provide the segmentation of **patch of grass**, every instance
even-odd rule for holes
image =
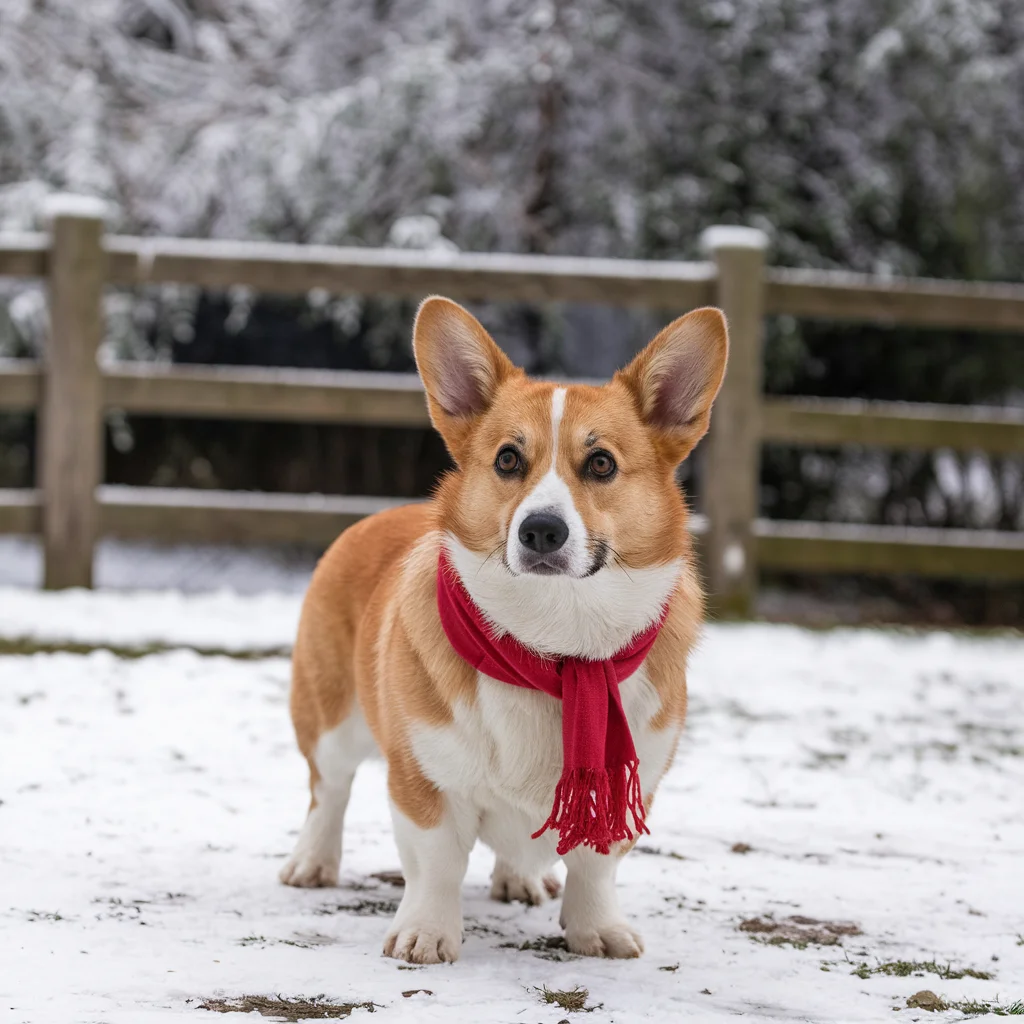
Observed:
[[[587,1006],[586,1001],[589,997],[589,991],[581,986],[577,986],[570,990],[553,990],[545,986],[540,991],[541,997],[546,1004],[558,1006],[562,1009],[571,1012],[592,1012],[603,1007],[603,1003],[592,1006]]]
[[[957,980],[967,977],[983,980],[991,980],[994,976],[991,972],[979,971],[972,968],[955,969],[949,964],[941,965],[933,961],[907,961],[900,960],[881,964],[870,968],[865,962],[859,965],[850,973],[865,979],[874,974],[879,974],[897,977],[922,976],[926,974],[933,974],[945,980]]]
[[[58,912],[46,912],[30,910],[26,914],[26,919],[31,922],[44,921],[60,922],[66,920],[64,916]]]
[[[1018,935],[1016,943],[1017,946],[1024,946],[1024,935]]]
[[[1000,1016],[1024,1015],[1024,1001],[1019,1000],[1007,1005],[1002,1005],[983,1000],[971,1000],[947,1001],[929,990],[922,990],[907,998],[906,1003],[908,1008],[922,1009],[931,1012],[958,1011],[966,1016],[977,1016],[990,1014]]]
[[[957,1010],[967,1016],[978,1016],[988,1014],[999,1016],[1008,1016],[1019,1015],[1024,1016],[1024,1001],[1019,1000],[1007,1005],[1002,1005],[981,1000],[965,1000],[945,1003],[945,1008]]]
[[[322,945],[331,943],[335,940],[325,936],[313,934],[305,937],[298,937],[291,939],[274,939],[259,935],[250,935],[238,940],[237,944],[244,947],[253,946],[265,947],[269,945],[285,945],[298,948],[309,949]]]
[[[199,1004],[199,1008],[220,1013],[250,1013],[255,1011],[263,1016],[291,1022],[295,1022],[307,1019],[345,1019],[356,1009],[365,1009],[372,1013],[377,1008],[373,1002],[337,1003],[328,1002],[323,994],[308,999],[300,998],[291,999],[277,996],[246,995],[229,999],[209,999]]]
[[[123,645],[100,642],[90,643],[67,641],[47,641],[24,637],[0,638],[0,656],[29,656],[37,654],[50,654],[67,653],[77,655],[87,655],[97,651],[106,651],[119,658],[133,660],[176,650],[190,650],[203,657],[223,657],[246,661],[290,657],[290,648],[274,647],[262,649],[232,650],[214,647],[198,647],[186,644],[167,644],[157,643],[134,645]]]

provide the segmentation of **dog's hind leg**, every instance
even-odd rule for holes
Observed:
[[[349,715],[336,727],[321,734],[309,755],[311,800],[309,810],[294,851],[280,872],[280,880],[286,884],[302,887],[334,886],[338,883],[342,846],[342,827],[354,777],[359,764],[375,750],[375,744],[359,708],[354,706]]]
[[[550,869],[557,860],[556,846],[557,837],[550,833],[535,839],[530,838],[539,817],[527,815],[519,809],[503,803],[488,810],[481,819],[480,839],[495,851],[496,859],[492,875],[491,898],[504,902],[518,901],[531,905],[540,905],[548,899],[557,897],[561,891],[561,884]]]

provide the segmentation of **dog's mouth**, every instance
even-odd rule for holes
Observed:
[[[564,576],[580,579],[585,579],[595,575],[607,564],[610,550],[606,542],[598,539],[594,544],[590,561],[583,573],[573,572],[570,559],[561,552],[538,554],[531,552],[519,552],[519,564],[515,571],[506,561],[506,568],[515,575]]]
[[[545,576],[571,575],[568,559],[554,555],[540,555],[525,557],[520,555],[521,571],[525,574]]]

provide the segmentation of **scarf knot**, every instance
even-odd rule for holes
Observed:
[[[467,592],[442,549],[438,564],[437,601],[442,627],[455,652],[475,669],[501,682],[543,692],[562,701],[563,769],[555,790],[551,814],[532,838],[552,828],[559,833],[558,855],[564,855],[581,844],[608,855],[611,844],[648,832],[639,774],[639,764],[618,686],[638,669],[649,652],[664,622],[664,615],[611,657],[600,661],[567,656],[557,661],[539,656],[510,636],[497,636]]]

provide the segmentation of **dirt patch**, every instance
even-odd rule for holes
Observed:
[[[686,860],[687,858],[680,854],[673,851],[666,851],[659,848],[646,845],[638,845],[634,847],[635,852],[646,855],[665,857],[675,860]]]
[[[809,945],[838,945],[843,936],[861,934],[861,929],[856,923],[847,921],[826,921],[799,915],[795,915],[778,921],[770,917],[746,919],[739,924],[738,929],[765,943],[773,945],[792,945],[798,948],[805,948]]]
[[[262,948],[272,945],[285,945],[300,948],[308,949],[326,945],[335,944],[338,940],[319,933],[296,933],[291,939],[275,938],[270,938],[260,935],[250,935],[238,940],[237,944],[244,947],[251,946],[257,946]]]
[[[570,990],[552,990],[545,986],[540,991],[541,997],[546,1004],[558,1006],[562,1009],[571,1012],[592,1012],[601,1008],[603,1004],[587,1006],[586,1001],[589,997],[589,991],[581,986],[577,986]]]
[[[320,916],[326,916],[336,914],[349,914],[355,916],[391,916],[398,910],[398,901],[393,899],[363,899],[347,904],[333,904],[325,905],[315,909],[313,913]]]
[[[730,852],[737,854],[745,854],[749,853],[754,849],[751,845],[744,842],[736,842],[730,847]]]
[[[400,871],[382,871],[370,875],[370,877],[380,882],[398,887],[405,887],[405,878]]]
[[[148,922],[141,921],[142,914],[163,907],[173,907],[180,906],[191,900],[191,896],[185,893],[168,892],[163,895],[148,899],[139,898],[125,899],[118,897],[102,897],[94,898],[92,903],[107,908],[102,912],[97,914],[97,919],[126,920],[144,924]]]
[[[521,942],[522,943],[510,942],[503,943],[497,948],[534,952],[539,958],[556,962],[561,962],[578,959],[578,955],[570,951],[564,936],[558,935],[556,936],[543,936]]]
[[[490,937],[502,937],[508,934],[504,931],[499,928],[489,924],[468,918],[465,918],[463,927],[466,934]]]
[[[914,1008],[923,1009],[932,1012],[948,1010],[948,1005],[938,996],[933,992],[929,990],[922,990],[907,998],[906,1002],[907,1008]]]
[[[263,1016],[291,1022],[309,1019],[345,1019],[356,1009],[365,1009],[373,1013],[377,1006],[371,1002],[337,1003],[328,1002],[323,994],[310,999],[273,996],[247,995],[229,999],[210,999],[199,1004],[199,1008],[220,1013],[250,1013],[255,1011]]]

